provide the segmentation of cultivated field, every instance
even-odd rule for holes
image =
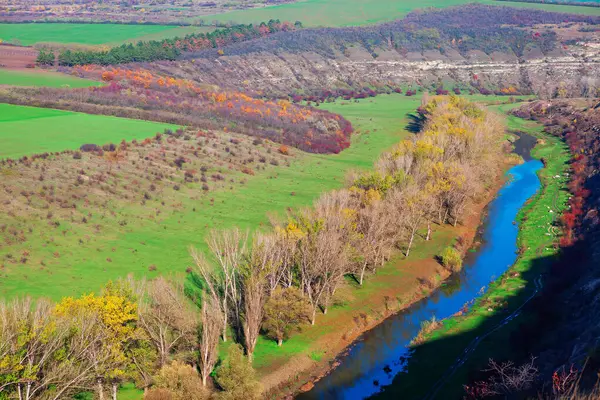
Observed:
[[[95,86],[99,86],[103,83],[54,72],[41,70],[18,70],[0,69],[0,85],[21,86],[54,87],[64,87],[77,88]]]
[[[7,68],[25,68],[26,66],[35,64],[38,54],[38,50],[28,47],[0,45],[0,67]]]
[[[122,140],[142,139],[166,128],[173,128],[173,126],[159,123],[104,116],[84,114],[58,110],[0,104],[0,159],[15,158],[36,153],[53,152],[79,148],[84,143],[99,143],[118,142]]]
[[[416,9],[431,7],[446,7],[469,3],[477,3],[541,9],[552,11],[591,15],[600,15],[600,8],[594,7],[569,6],[545,4],[539,4],[485,0],[424,0],[417,2],[409,0],[392,1],[388,0],[307,0],[304,1],[263,8],[251,9],[201,17],[205,20],[226,22],[233,21],[240,23],[260,22],[275,18],[292,21],[297,20],[302,21],[305,26],[338,26],[365,25],[397,19]]]
[[[22,45],[33,45],[37,43],[74,43],[88,45],[112,45],[130,41],[145,40],[153,40],[184,35],[188,33],[205,31],[211,28],[197,27],[182,27],[159,25],[135,25],[113,24],[88,24],[66,23],[40,23],[6,24],[0,23],[0,39],[5,42],[12,42],[16,40]]]

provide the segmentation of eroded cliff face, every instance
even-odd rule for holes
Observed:
[[[452,49],[445,50],[443,55],[439,50],[403,53],[387,48],[378,48],[374,50],[376,58],[365,48],[359,45],[347,48],[343,53],[337,51],[334,57],[328,57],[315,52],[289,53],[257,52],[241,55],[214,57],[205,56],[183,61],[159,63],[153,67],[166,74],[192,80],[199,83],[278,96],[297,94],[308,94],[330,89],[350,89],[367,86],[376,87],[400,87],[415,86],[432,87],[443,85],[448,89],[456,85],[465,88],[477,89],[483,87],[493,90],[513,87],[524,93],[535,93],[545,98],[560,96],[580,97],[594,97],[600,93],[600,39],[595,41],[553,50],[544,54],[538,48],[528,49],[521,58],[511,54],[496,52],[471,51],[465,56]]]

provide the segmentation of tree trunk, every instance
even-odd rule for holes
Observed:
[[[283,342],[282,338],[278,338],[278,346],[281,347]]]
[[[22,393],[22,387],[21,383],[18,383],[17,386],[18,392],[18,396],[19,400],[23,400]]]
[[[411,233],[411,236],[407,247],[406,256],[407,257],[409,256],[411,247],[412,245],[415,234],[415,230],[414,229]]]
[[[112,386],[112,400],[117,400],[118,385],[117,383],[113,383]]]
[[[207,381],[207,375],[208,374],[204,373],[202,375],[202,383],[204,387],[206,387]]]
[[[32,383],[28,381],[26,391],[26,397],[25,395],[26,400],[29,400],[30,399],[30,395]]]
[[[428,221],[427,232],[426,241],[429,241],[431,236],[431,222],[430,220]]]
[[[227,303],[226,299],[223,300],[224,316],[223,331],[222,336],[223,342],[227,342],[227,332],[226,334],[227,329],[228,317]]]
[[[315,326],[316,312],[316,307],[313,307],[311,322],[311,325]]]
[[[447,207],[445,211],[443,223],[445,223],[447,219],[448,213],[448,209]]]
[[[102,382],[99,378],[97,381],[97,385],[98,391],[99,400],[104,400],[104,395]]]

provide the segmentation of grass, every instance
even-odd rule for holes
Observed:
[[[114,24],[90,24],[68,23],[32,23],[14,24],[0,23],[0,39],[5,42],[10,42],[17,40],[23,45],[32,45],[38,43],[74,43],[88,45],[114,45],[130,41],[145,40],[156,40],[169,37],[173,37],[189,33],[193,31],[203,31],[207,29],[202,27],[181,27],[161,25],[136,25]]]
[[[409,362],[407,375],[395,381],[391,390],[395,393],[401,392],[410,397],[423,397],[461,355],[471,342],[494,327],[513,310],[520,306],[533,294],[535,278],[541,274],[558,252],[553,246],[558,242],[558,230],[551,228],[553,221],[566,207],[568,196],[566,189],[567,179],[564,174],[568,171],[569,152],[567,147],[560,139],[541,134],[542,126],[534,122],[508,117],[508,126],[543,138],[544,143],[537,145],[533,152],[534,157],[547,159],[547,166],[538,172],[543,188],[519,213],[520,227],[518,243],[523,252],[510,270],[490,285],[485,295],[478,299],[467,314],[446,319],[441,328],[428,335],[416,349]],[[489,357],[510,358],[510,335],[527,316],[522,314],[483,340],[464,364],[440,386],[436,398],[459,398],[464,395],[462,384],[469,381],[470,371],[485,368]],[[509,107],[500,105],[499,109]]]
[[[406,114],[414,111],[420,104],[420,96],[410,97],[394,94],[357,101],[338,101],[320,106],[348,117],[357,130],[350,148],[337,155],[308,154],[297,151],[290,167],[271,168],[248,177],[247,184],[231,189],[210,192],[212,206],[204,199],[178,197],[177,208],[161,207],[161,218],[147,218],[148,210],[135,201],[123,207],[116,218],[127,218],[128,224],[124,227],[106,224],[112,217],[104,210],[81,204],[81,209],[101,218],[103,229],[95,233],[89,224],[84,226],[61,221],[60,229],[67,233],[62,235],[49,232],[31,238],[27,243],[6,247],[0,251],[0,260],[3,253],[19,254],[25,249],[35,252],[35,256],[46,261],[43,269],[34,262],[19,265],[7,264],[1,271],[0,294],[9,298],[25,293],[34,297],[44,296],[54,299],[97,290],[108,281],[131,273],[137,276],[182,273],[191,262],[188,251],[190,244],[205,249],[204,237],[211,228],[225,228],[236,226],[253,230],[268,224],[267,213],[284,213],[287,207],[307,206],[323,192],[342,187],[348,170],[370,168],[380,153],[411,134],[405,130]],[[352,281],[339,291],[339,299],[326,316],[319,315],[317,325],[288,339],[281,348],[273,341],[261,337],[256,347],[254,363],[263,377],[296,356],[308,357],[315,362],[332,356],[331,349],[322,343],[329,337],[339,340],[340,334],[337,322],[352,323],[352,315],[364,314],[369,321],[381,318],[382,296],[386,292],[397,305],[405,304],[416,294],[423,294],[416,283],[417,274],[435,275],[438,265],[432,258],[455,240],[458,234],[451,226],[434,231],[433,240],[427,242],[419,240],[408,262],[399,254],[358,290]],[[3,113],[0,108],[0,124],[9,124],[20,117],[14,113]],[[48,231],[46,219],[41,219],[34,228],[34,232]],[[495,97],[471,96],[472,100],[495,101]],[[158,272],[148,272],[148,265],[156,265]],[[90,231],[73,231],[88,226]],[[117,135],[111,132],[112,138],[101,142],[112,141]],[[27,110],[18,109],[27,116]],[[77,241],[85,237],[84,244]],[[60,251],[60,257],[52,256]]]
[[[37,70],[29,71],[0,69],[0,85],[23,86],[50,87],[64,87],[77,88],[95,86],[100,86],[102,83],[59,73]]]
[[[184,26],[179,27],[170,27],[173,29],[162,30],[162,31],[146,34],[142,36],[137,36],[131,39],[125,40],[125,43],[136,43],[139,41],[143,41],[160,40],[165,38],[176,37],[183,37],[189,34],[202,33],[206,33],[214,31],[217,28],[212,27]],[[110,44],[118,45],[124,42],[121,40]]]
[[[551,11],[593,15],[600,15],[600,8],[594,7],[571,6],[544,4],[537,4],[514,2],[500,2],[492,0],[424,0],[417,2],[409,0],[307,0],[298,2],[269,7],[249,9],[201,17],[205,20],[226,22],[233,21],[240,23],[253,23],[275,19],[294,21],[299,20],[306,26],[344,26],[365,25],[389,21],[400,18],[416,9],[431,7],[441,8],[475,2],[490,5],[500,5],[540,9]]]
[[[137,276],[183,272],[191,262],[188,251],[190,244],[205,249],[204,238],[210,229],[237,226],[254,230],[268,223],[267,213],[284,213],[288,207],[309,206],[321,193],[343,186],[347,172],[354,168],[370,168],[379,154],[409,134],[405,129],[405,115],[420,106],[419,96],[383,95],[375,98],[356,102],[339,102],[327,104],[328,109],[342,114],[350,119],[359,133],[352,138],[352,146],[338,155],[317,155],[296,151],[290,167],[271,168],[246,177],[248,183],[230,190],[210,191],[211,203],[204,196],[200,202],[193,196],[180,196],[170,199],[178,205],[161,207],[160,219],[141,218],[152,211],[138,203],[119,205],[115,215],[103,216],[103,231],[99,234],[88,225],[66,224],[60,228],[70,234],[53,236],[46,228],[47,221],[26,221],[36,224],[33,237],[22,245],[4,246],[0,251],[0,258],[8,253],[19,254],[26,248],[32,255],[31,262],[24,266],[8,266],[1,271],[0,295],[7,297],[27,293],[34,297],[45,296],[55,299],[97,290],[108,281],[132,273]],[[0,158],[79,147],[83,143],[104,143],[151,136],[165,125],[101,116],[96,116],[46,109],[0,105]],[[91,206],[81,205],[80,210],[98,215],[106,212]],[[35,265],[44,259],[48,265],[43,272]],[[119,226],[118,220],[127,218],[130,222],[126,227]],[[149,265],[156,265],[158,272],[148,272]],[[79,244],[79,239],[90,237],[85,245]],[[60,252],[60,259],[53,255]]]
[[[123,139],[128,140],[146,138],[173,125],[98,115],[91,115],[66,111],[4,104],[0,104],[0,159],[7,158],[16,158],[34,153],[53,152],[69,149],[76,149],[85,143],[98,143],[119,142]]]

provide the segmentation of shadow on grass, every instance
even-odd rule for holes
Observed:
[[[426,117],[418,113],[409,113],[405,116],[409,122],[404,129],[414,134],[419,133],[423,128],[426,121]]]

